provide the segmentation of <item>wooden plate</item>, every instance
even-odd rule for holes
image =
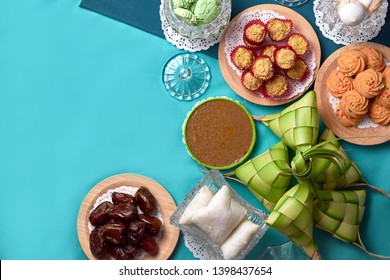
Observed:
[[[351,143],[362,145],[376,145],[390,140],[390,125],[386,126],[379,126],[375,128],[367,128],[361,129],[354,127],[346,127],[341,124],[336,117],[336,116],[329,101],[329,91],[326,85],[326,81],[331,71],[335,70],[337,67],[337,58],[345,51],[353,49],[360,49],[366,47],[375,48],[381,52],[388,63],[390,60],[390,48],[377,43],[365,42],[357,43],[345,46],[339,49],[326,59],[326,60],[322,65],[320,69],[314,86],[317,96],[317,104],[320,116],[326,126],[332,130],[338,137],[342,138]]]
[[[296,99],[307,91],[307,90],[313,83],[317,75],[321,58],[321,52],[319,40],[314,30],[308,21],[298,13],[289,8],[283,6],[270,4],[264,4],[255,6],[254,6],[243,11],[234,18],[227,26],[223,34],[219,45],[218,56],[220,68],[224,78],[231,88],[240,96],[249,101],[260,105],[271,106],[275,106],[288,103]],[[281,15],[293,21],[294,28],[299,32],[305,35],[314,50],[316,66],[314,70],[314,76],[312,82],[300,93],[292,98],[283,100],[274,100],[261,97],[250,91],[244,88],[241,84],[240,76],[238,76],[234,69],[229,66],[224,49],[225,47],[226,34],[232,24],[234,24],[242,14],[253,11],[258,9],[263,10],[272,10]]]
[[[80,208],[78,217],[77,228],[79,241],[84,252],[90,260],[95,260],[96,259],[91,252],[89,244],[89,229],[88,231],[89,214],[93,207],[98,197],[105,193],[110,189],[114,189],[121,186],[128,186],[138,188],[145,185],[155,197],[160,208],[160,212],[163,219],[163,230],[160,238],[158,242],[159,248],[158,254],[154,256],[147,255],[142,259],[155,260],[167,260],[175,248],[179,235],[179,230],[171,225],[169,221],[170,216],[172,215],[176,208],[176,204],[168,192],[157,182],[147,177],[135,174],[120,174],[108,178],[102,181],[92,188],[83,201]]]

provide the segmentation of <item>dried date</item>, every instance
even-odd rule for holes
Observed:
[[[102,234],[102,229],[101,227],[97,227],[92,230],[92,231],[90,235],[90,248],[93,255],[98,259],[107,259],[110,251],[110,247],[109,245],[103,237]]]
[[[144,250],[151,255],[156,255],[158,252],[158,245],[155,239],[151,236],[147,234],[144,234],[144,236],[141,240],[140,243],[140,247]]]
[[[129,243],[122,245],[122,247],[127,254],[131,254],[133,257],[137,256],[140,251],[141,250],[139,245],[136,245]]]
[[[157,208],[157,203],[155,198],[151,192],[146,187],[142,186],[137,191],[135,195],[136,201],[138,206],[141,210],[142,212],[147,214],[148,213],[154,212]]]
[[[139,214],[139,219],[145,223],[146,230],[150,235],[154,236],[158,234],[160,232],[162,223],[160,219],[156,218],[156,217],[145,214]]]
[[[114,205],[113,203],[106,201],[98,205],[91,213],[89,217],[89,219],[90,223],[94,226],[98,226],[104,224],[110,218],[109,213],[111,209]]]
[[[157,202],[155,198],[149,190],[145,187],[141,187],[137,191],[134,196],[129,194],[117,192],[113,192],[111,196],[112,202],[108,201],[103,202],[99,205],[90,213],[89,220],[91,224],[96,227],[90,232],[90,248],[93,255],[98,259],[105,259],[112,258],[120,260],[127,260],[134,259],[139,253],[142,250],[151,255],[156,255],[159,249],[157,242],[154,236],[161,232],[162,226],[161,220],[149,214],[158,210]],[[143,212],[138,214],[139,209]]]
[[[125,249],[121,247],[115,246],[111,251],[111,253],[114,259],[119,260],[130,260],[134,259],[134,256],[131,254],[127,253]]]
[[[128,227],[127,231],[128,235],[128,239],[131,244],[139,244],[140,240],[143,238],[145,231],[145,223],[142,221],[138,219],[131,221]]]
[[[113,204],[128,203],[133,204],[135,207],[136,203],[135,197],[129,194],[117,192],[113,192],[111,196]]]
[[[123,224],[106,224],[101,227],[102,229],[102,235],[104,239],[108,242],[112,244],[123,244],[127,241],[127,237],[125,233],[127,228],[127,225]]]
[[[138,212],[137,207],[129,203],[121,203],[115,205],[111,208],[109,213],[109,217],[113,219],[119,219],[129,221],[137,217]]]

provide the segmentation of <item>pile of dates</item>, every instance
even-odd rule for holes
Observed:
[[[134,196],[129,194],[117,192],[113,192],[111,197],[112,202],[106,201],[101,203],[90,213],[89,220],[91,224],[95,227],[90,234],[90,248],[93,255],[98,259],[111,259],[126,260],[133,259],[143,250],[151,255],[156,255],[158,251],[158,245],[154,237],[160,233],[162,226],[162,221],[153,215],[157,210],[157,203],[155,198],[150,192],[147,187],[140,187],[136,192]],[[143,212],[139,213],[137,207]]]

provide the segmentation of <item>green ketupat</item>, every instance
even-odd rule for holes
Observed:
[[[319,127],[318,108],[317,110],[316,96],[314,91],[308,91],[302,98],[279,113],[267,115],[259,119],[267,126],[286,144],[294,150],[302,151],[307,149],[316,144],[318,136]]]
[[[350,159],[341,146],[339,142],[331,130],[325,129],[319,140],[319,143],[323,143],[322,148],[331,150],[336,151],[344,158],[346,166],[345,165],[345,170],[341,170],[339,165],[325,158],[313,158],[311,177],[313,181],[319,189],[332,190],[337,189],[348,186],[357,182],[363,182],[361,173],[353,161],[350,160]]]
[[[311,176],[313,182],[318,189],[329,190],[347,189],[352,187],[361,186],[366,186],[378,192],[387,197],[390,197],[390,194],[379,188],[368,184],[363,177],[360,171],[354,162],[349,158],[347,154],[341,146],[337,138],[330,129],[326,128],[320,138],[319,142],[322,148],[335,151],[342,157],[345,165],[343,170],[338,163],[337,164],[326,158],[313,158]]]
[[[268,150],[256,157],[246,162],[235,170],[234,175],[252,192],[268,211],[271,211],[279,199],[286,191],[288,189],[291,177],[291,170],[289,166],[288,149],[286,145],[282,142],[279,142]]]
[[[389,257],[373,254],[367,250],[360,239],[359,228],[365,208],[366,191],[351,188],[365,185],[390,198],[390,195],[383,190],[369,185],[364,180],[360,171],[342,148],[336,137],[330,130],[326,129],[317,143],[319,126],[319,122],[315,91],[310,91],[298,101],[279,113],[253,118],[262,122],[272,130],[282,141],[262,154],[238,167],[233,174],[250,189],[270,213],[266,223],[271,227],[285,235],[295,244],[302,248],[311,259],[321,258],[313,237],[313,227],[315,226],[330,233],[337,238],[357,246],[372,256],[383,258]],[[289,163],[287,146],[295,151],[295,157]],[[289,189],[290,180],[293,175],[299,183]]]
[[[361,222],[365,208],[366,192],[365,190],[359,190],[333,191],[319,190],[318,192],[319,198],[314,201],[313,216],[317,227],[330,233],[335,237],[344,241],[345,242],[356,242],[358,235],[360,222]]]
[[[292,242],[303,249],[310,258],[318,258],[319,255],[317,247],[313,239],[313,220],[312,216],[313,204],[313,196],[309,187],[305,184],[299,183],[287,191],[279,200],[270,214],[266,222],[269,226],[277,230],[288,237]]]

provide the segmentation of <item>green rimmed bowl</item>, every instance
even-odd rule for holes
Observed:
[[[207,168],[223,170],[232,168],[242,163],[248,157],[252,150],[256,141],[256,131],[254,122],[250,113],[238,102],[227,97],[212,97],[197,103],[188,114],[183,125],[183,141],[190,156],[194,159],[201,165]]]

